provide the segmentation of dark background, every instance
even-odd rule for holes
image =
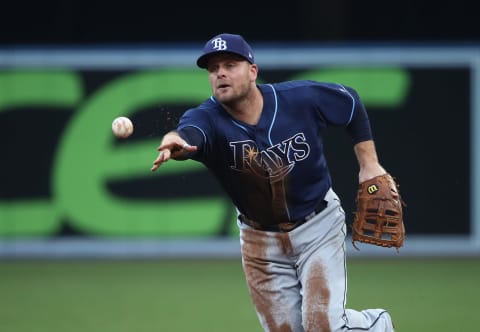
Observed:
[[[257,41],[317,42],[329,43],[356,42],[372,42],[471,43],[480,40],[480,30],[478,26],[478,11],[474,9],[474,1],[358,1],[353,0],[243,1],[166,1],[96,1],[86,0],[28,1],[17,0],[2,3],[0,25],[0,47],[21,44],[97,44],[191,42],[205,41],[214,35],[224,32],[239,33],[252,42]]]
[[[401,43],[469,45],[480,42],[477,12],[473,7],[474,2],[460,1],[446,3],[425,1],[374,1],[320,0],[235,2],[223,1],[144,1],[127,2],[59,0],[38,2],[20,1],[3,3],[0,10],[0,47],[60,45],[87,46],[106,46],[119,44],[136,45],[165,45],[173,43],[202,43],[220,32],[240,33],[250,42],[290,42],[337,44]],[[421,118],[415,113],[416,123],[405,117],[394,118],[390,112],[388,118],[371,108],[373,126],[378,136],[392,137],[389,132],[382,132],[383,124],[394,121],[400,127],[410,128],[397,135],[404,141],[378,140],[378,149],[383,165],[400,179],[405,198],[409,196],[407,213],[424,221],[407,225],[411,233],[427,233],[435,229],[440,234],[451,232],[446,223],[430,227],[440,219],[453,219],[468,220],[469,169],[468,146],[468,114],[456,118],[459,122],[452,122],[448,116],[438,118],[435,126],[431,126],[431,113],[439,110],[430,104],[406,109],[425,110]],[[346,211],[353,211],[355,171],[344,172],[345,161],[353,158],[350,150],[345,150],[350,154],[330,156],[333,176],[338,184],[337,190],[345,199]],[[468,72],[449,76],[449,82],[443,82],[444,91],[430,90],[430,76],[417,71],[415,82],[420,85],[412,91],[428,91],[430,98],[412,96],[412,100],[437,100],[437,95],[448,96],[451,88],[456,86],[456,96],[468,103],[467,87],[462,85]],[[447,166],[452,166],[450,172],[457,175],[442,186],[444,192],[439,191],[436,186]],[[48,195],[48,178],[44,179],[33,196]],[[448,199],[453,192],[457,198],[454,204],[447,202],[440,211],[437,196]],[[469,224],[463,223],[457,226],[455,233],[469,233]],[[424,127],[436,133],[426,139],[419,134],[424,132]],[[459,158],[448,158],[446,151],[455,151]],[[437,139],[450,144],[438,144]],[[454,165],[446,164],[444,160],[450,160]],[[452,143],[452,137],[458,140],[457,144]],[[352,174],[347,180],[343,174]],[[466,104],[459,109],[469,109]],[[328,149],[332,151],[337,149],[333,146]],[[454,214],[461,210],[461,216]],[[431,167],[436,163],[441,167]],[[397,162],[401,155],[402,163]],[[353,160],[348,165],[355,165]]]

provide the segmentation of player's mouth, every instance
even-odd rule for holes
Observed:
[[[230,87],[228,84],[221,84],[217,86],[217,89],[220,90],[224,90]]]

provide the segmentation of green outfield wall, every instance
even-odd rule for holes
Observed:
[[[0,148],[2,152],[0,167],[0,240],[52,238],[67,239],[72,236],[76,238],[187,238],[236,237],[235,210],[217,183],[203,166],[193,161],[168,163],[155,173],[149,171],[163,134],[174,128],[182,112],[211,96],[206,72],[192,66],[195,52],[185,48],[175,56],[175,49],[80,50],[73,52],[60,49],[16,52],[0,49]],[[453,237],[464,239],[476,248],[478,243],[478,213],[473,203],[477,194],[475,189],[478,139],[476,135],[478,104],[478,60],[474,52],[460,53],[447,59],[427,50],[406,51],[402,49],[359,50],[302,49],[286,48],[287,58],[279,60],[274,54],[283,51],[261,48],[257,57],[260,68],[259,82],[302,79],[336,82],[354,87],[359,93],[369,113],[380,158],[385,167],[400,181],[402,194],[407,202],[405,217],[407,232],[413,236]],[[341,195],[346,211],[353,211],[358,170],[348,136],[342,131],[327,130],[325,148],[337,192]],[[135,126],[135,133],[126,140],[115,139],[111,131],[111,121],[118,116],[130,116]],[[347,222],[351,223],[352,215],[347,213]]]

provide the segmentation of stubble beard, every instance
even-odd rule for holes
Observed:
[[[235,109],[237,105],[239,105],[243,103],[243,101],[247,100],[251,92],[251,87],[252,86],[248,85],[246,86],[242,86],[242,90],[236,93],[234,92],[231,96],[223,97],[216,97],[217,100],[221,103],[229,108],[234,109]]]

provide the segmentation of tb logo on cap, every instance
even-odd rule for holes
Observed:
[[[226,41],[221,38],[216,38],[211,41],[211,42],[213,45],[213,49],[215,49],[219,51],[228,49],[227,48],[227,44]]]

